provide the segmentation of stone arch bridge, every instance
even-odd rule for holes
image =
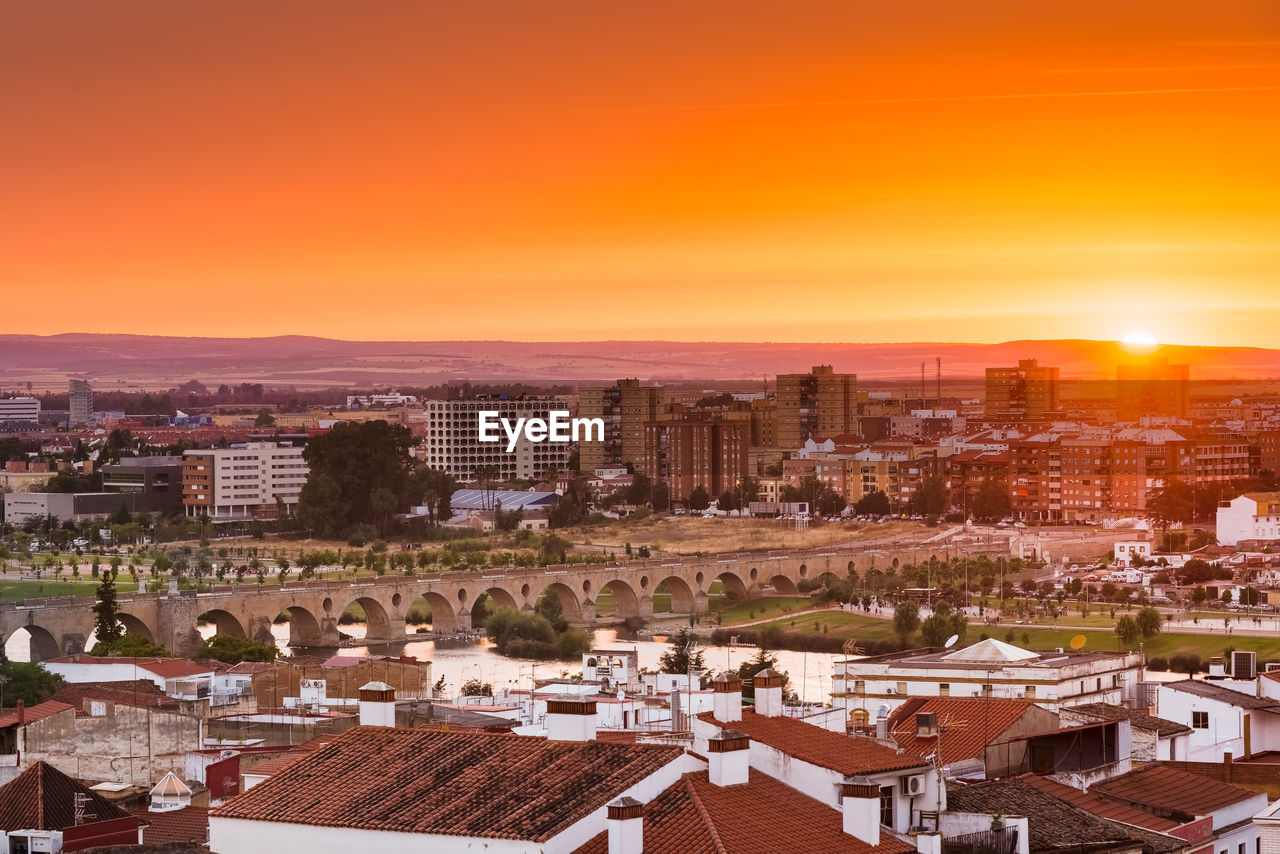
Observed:
[[[118,607],[124,628],[176,651],[190,652],[201,643],[195,627],[200,616],[214,623],[218,631],[270,641],[274,618],[288,611],[291,645],[306,647],[337,647],[340,641],[338,618],[351,604],[359,604],[365,613],[368,642],[405,641],[407,610],[421,596],[431,608],[436,637],[470,627],[471,607],[484,594],[498,606],[530,611],[545,590],[559,597],[565,618],[575,625],[596,625],[596,599],[606,588],[613,596],[615,622],[631,617],[653,617],[655,592],[661,586],[669,593],[673,615],[706,610],[710,586],[717,581],[731,599],[749,598],[765,592],[796,593],[802,580],[896,566],[989,551],[982,547],[917,546],[896,548],[837,548],[806,550],[738,552],[693,558],[650,559],[528,568],[506,568],[344,580],[317,580],[259,587],[256,583],[217,585],[209,592],[128,593],[126,582],[118,586]],[[33,662],[83,650],[94,623],[92,599],[64,597],[0,604],[0,630],[6,639],[21,629],[29,634]]]

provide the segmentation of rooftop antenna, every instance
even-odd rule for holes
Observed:
[[[82,792],[76,791],[73,796],[74,824],[76,826],[82,825],[86,819],[96,818],[96,814],[86,813],[85,809],[89,799],[88,795]]]
[[[937,356],[936,359],[936,395],[940,406],[940,402],[942,398],[941,356]]]
[[[923,404],[926,393],[926,364],[923,360],[920,364],[920,374],[921,378],[920,389],[921,406],[923,407]]]

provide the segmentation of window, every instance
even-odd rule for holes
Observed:
[[[1034,699],[1036,696],[1036,685],[1027,685],[1025,688],[1025,698],[1030,699]]]
[[[907,682],[898,682],[896,686],[896,693],[904,695],[907,694]]]
[[[949,696],[950,692],[950,687],[949,683],[939,683],[939,696]]]
[[[893,798],[894,788],[891,786],[882,786],[880,790],[880,823],[886,826],[893,827]]]
[[[1192,711],[1192,725],[1193,729],[1209,729],[1209,720],[1208,713],[1204,711]]]

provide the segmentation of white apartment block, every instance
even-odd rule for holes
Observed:
[[[483,443],[479,441],[479,411],[494,411],[512,423],[521,418],[549,419],[551,410],[562,411],[569,407],[562,401],[552,399],[486,400],[428,401],[424,404],[425,433],[416,455],[429,467],[444,471],[462,482],[474,482],[476,466],[497,466],[498,480],[539,479],[551,468],[566,471],[572,444],[551,442],[531,442],[522,433],[511,453],[507,451],[507,440]]]
[[[33,397],[12,397],[8,398],[0,398],[0,425],[19,424],[34,424],[38,422],[40,411],[40,403],[38,399]]]
[[[968,647],[950,652],[914,651],[836,662],[833,677],[833,705],[845,708],[851,719],[863,724],[873,724],[882,711],[887,716],[912,697],[992,697],[1030,700],[1054,712],[1063,707],[1088,703],[1122,704],[1135,697],[1141,671],[1140,653],[1083,652],[1061,651],[1038,654],[995,639],[986,639]]]
[[[302,456],[302,448],[267,442],[255,442],[224,449],[207,449],[187,451],[183,457],[183,500],[186,516],[193,517],[207,515],[213,522],[225,522],[275,518],[278,513],[278,499],[290,515],[295,511],[301,489],[307,479],[308,467]]]
[[[1220,503],[1217,510],[1216,533],[1219,545],[1234,546],[1243,540],[1280,540],[1280,493],[1245,493],[1227,502]]]

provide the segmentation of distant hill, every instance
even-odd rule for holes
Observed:
[[[1114,377],[1114,364],[1134,358],[1114,342],[1086,340],[1027,340],[988,344],[946,343],[786,343],[630,341],[558,342],[463,341],[459,342],[362,342],[300,336],[236,339],[128,335],[64,334],[51,336],[0,335],[0,389],[15,390],[30,382],[34,388],[64,388],[67,375],[87,375],[103,388],[166,388],[188,381],[366,387],[466,380],[590,383],[634,375],[648,381],[757,381],[781,372],[798,372],[826,363],[866,379],[917,383],[922,361],[930,383],[935,377],[935,358],[941,357],[944,378],[979,378],[986,366],[1014,364],[1020,358],[1037,358],[1043,364],[1060,366],[1063,379],[1105,379]],[[1172,361],[1191,363],[1193,379],[1254,381],[1280,377],[1280,350],[1169,345],[1157,351]]]

